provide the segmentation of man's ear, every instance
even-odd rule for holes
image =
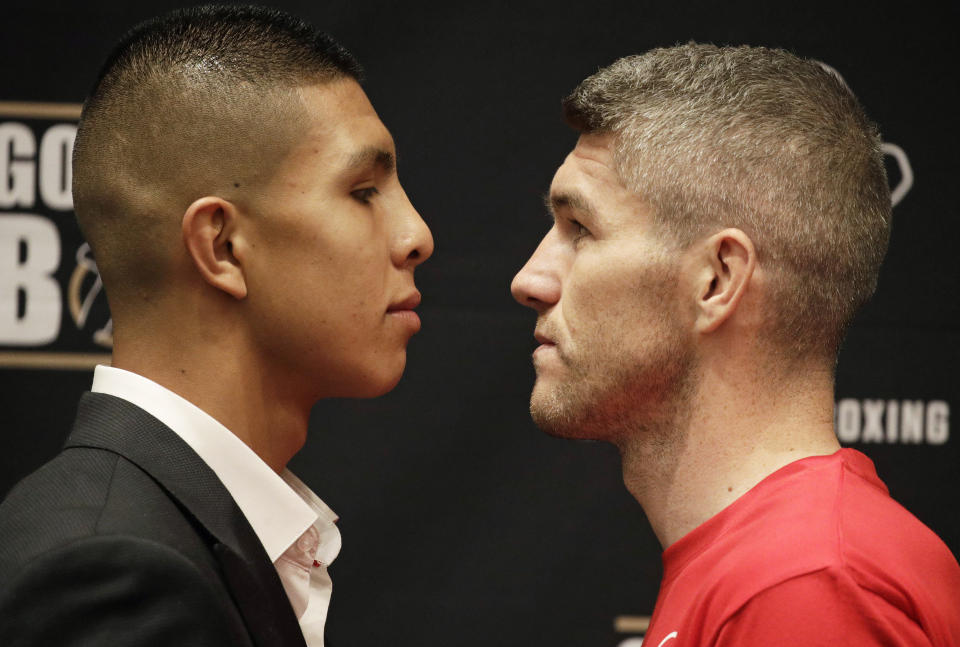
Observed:
[[[706,239],[701,248],[700,269],[697,280],[698,298],[696,328],[701,333],[713,332],[732,316],[750,284],[756,265],[756,252],[752,241],[742,230],[730,228],[719,232]]]
[[[194,201],[186,210],[182,219],[182,236],[184,244],[196,268],[207,283],[237,299],[244,299],[248,293],[242,266],[234,255],[232,238],[236,235],[238,220],[237,208],[230,202],[221,198],[209,196]]]

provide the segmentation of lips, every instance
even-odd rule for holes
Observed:
[[[551,338],[539,331],[535,331],[534,336],[537,342],[543,345],[556,345],[556,342]]]
[[[404,326],[408,328],[410,333],[414,334],[420,330],[421,324],[420,318],[414,310],[419,305],[421,300],[421,296],[419,292],[415,290],[413,292],[401,300],[391,304],[387,310],[386,316],[395,322],[399,322]]]
[[[551,336],[542,331],[542,329],[538,328],[533,331],[533,338],[542,346],[556,346],[557,342]]]
[[[387,312],[412,311],[421,303],[421,294],[415,290],[414,292],[406,297],[402,300],[394,303],[388,307]]]

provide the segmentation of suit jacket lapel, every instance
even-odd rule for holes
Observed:
[[[179,436],[148,413],[121,398],[99,393],[86,393],[81,397],[76,422],[65,447],[95,447],[119,454],[135,464],[148,474],[189,512],[213,538],[213,551],[221,566],[226,582],[256,644],[262,646],[294,645],[305,647],[303,635],[275,569],[255,533],[225,488],[213,472]]]

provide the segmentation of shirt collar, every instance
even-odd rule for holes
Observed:
[[[101,365],[95,368],[92,391],[121,398],[138,406],[155,417],[182,438],[215,473],[245,516],[273,562],[312,525],[316,525],[321,539],[317,557],[325,564],[331,563],[341,548],[339,532],[334,523],[337,519],[336,514],[300,480],[287,469],[279,476],[244,443],[217,420],[185,399],[147,378],[125,370]]]

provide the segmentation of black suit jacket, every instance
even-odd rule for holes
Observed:
[[[276,571],[251,527],[218,478],[185,442],[151,415],[122,399],[103,394],[87,393],[82,397],[73,431],[60,454],[16,486],[0,507],[0,646],[95,646],[99,647],[213,645],[233,646],[305,646],[301,631]]]

